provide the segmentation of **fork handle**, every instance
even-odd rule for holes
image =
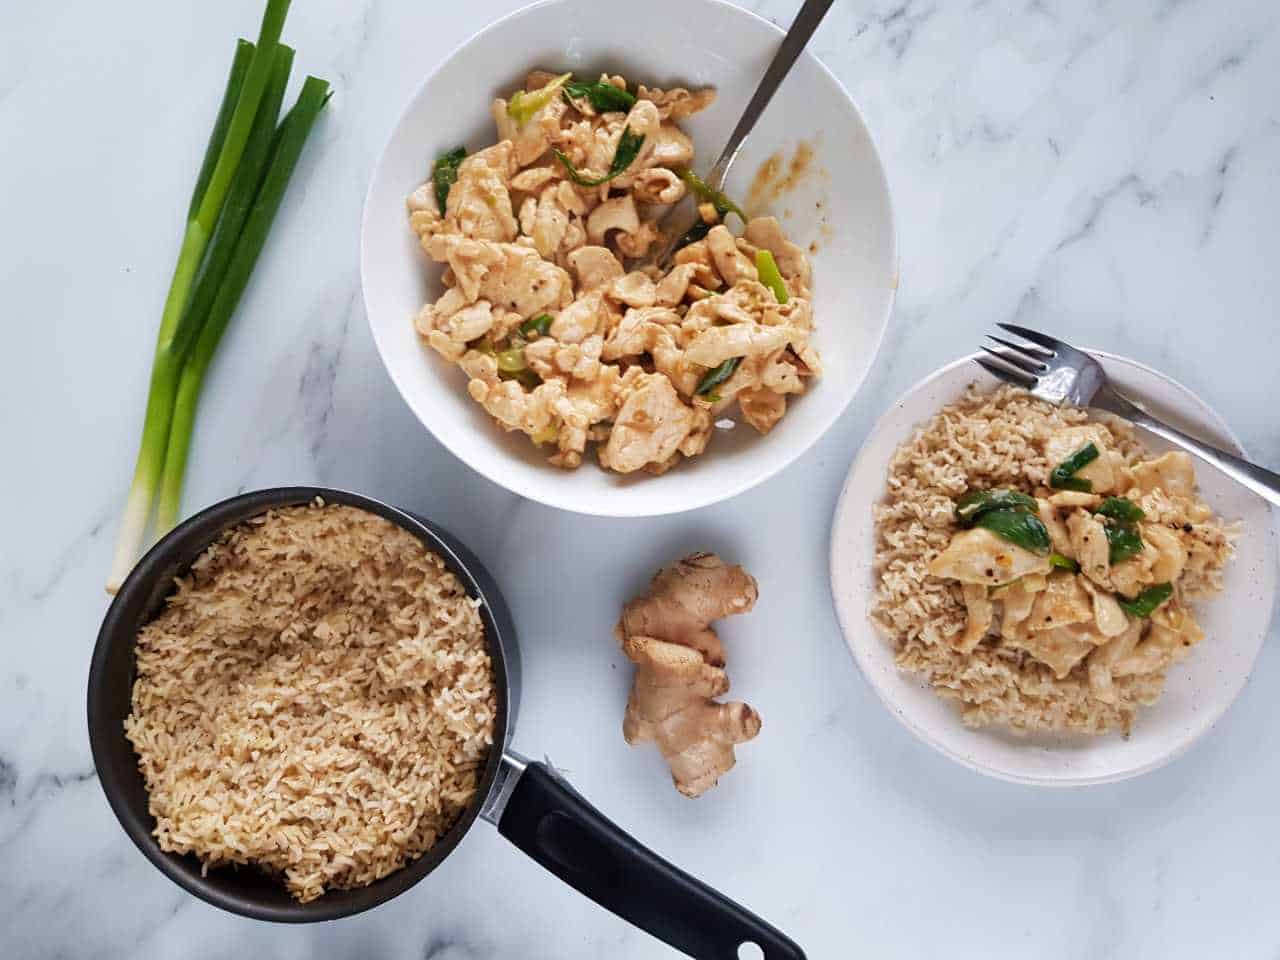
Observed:
[[[767,69],[716,162],[707,175],[706,181],[713,189],[722,189],[725,176],[743,143],[831,6],[834,0],[806,0],[784,37]]]
[[[1135,403],[1108,385],[1103,385],[1092,399],[1091,405],[1107,410],[1189,451],[1246,487],[1273,505],[1280,506],[1280,475],[1201,441],[1160,421]]]

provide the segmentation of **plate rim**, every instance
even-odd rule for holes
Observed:
[[[1025,786],[1064,790],[1121,782],[1148,774],[1178,759],[1207,735],[1236,703],[1252,678],[1261,647],[1255,653],[1241,684],[1228,703],[1203,727],[1160,756],[1130,769],[1107,774],[1061,778],[1050,778],[1018,773],[982,763],[937,741],[909,717],[907,711],[891,700],[875,679],[853,640],[852,611],[846,611],[838,596],[836,587],[838,539],[847,510],[853,509],[850,486],[853,478],[867,457],[867,441],[886,429],[895,411],[911,397],[948,374],[975,361],[982,354],[974,352],[947,363],[926,375],[894,398],[865,436],[845,475],[832,517],[828,548],[828,584],[832,605],[844,644],[860,675],[887,711],[920,742],[967,769],[994,779]],[[1082,351],[1099,358],[1136,368],[1168,384],[1197,403],[1217,421],[1235,453],[1247,458],[1247,451],[1230,425],[1214,407],[1180,381],[1145,363],[1109,351],[1080,346]],[[1270,551],[1270,590],[1271,605],[1263,631],[1263,644],[1274,624],[1275,603],[1280,576],[1274,551]],[[1278,512],[1265,505],[1269,518],[1268,528],[1274,540],[1280,526]],[[858,617],[869,624],[868,611],[862,610]]]
[[[812,450],[840,421],[866,386],[893,321],[901,273],[899,241],[893,195],[882,152],[864,112],[834,72],[809,47],[801,52],[834,86],[867,135],[874,171],[885,201],[888,262],[890,266],[885,303],[877,319],[869,365],[860,382],[822,424],[810,442],[789,456],[780,457],[752,478],[721,485],[719,489],[687,501],[672,499],[669,505],[632,507],[627,496],[599,498],[590,505],[576,503],[571,489],[555,496],[548,487],[501,479],[476,464],[418,414],[401,379],[385,356],[390,345],[385,345],[373,320],[368,283],[370,249],[371,213],[375,200],[374,195],[388,151],[412,108],[440,72],[481,37],[541,8],[563,5],[571,0],[535,0],[478,28],[458,44],[423,76],[397,113],[371,167],[361,211],[359,245],[360,288],[365,317],[381,365],[401,399],[419,423],[454,458],[478,476],[519,497],[572,514],[613,518],[641,518],[677,515],[724,502],[768,482]],[[771,20],[726,0],[699,0],[761,25],[779,38],[786,32]]]

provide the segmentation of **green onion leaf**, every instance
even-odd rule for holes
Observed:
[[[507,114],[520,126],[524,126],[541,109],[553,100],[572,75],[571,72],[560,75],[535,91],[518,91],[512,94],[507,107]]]
[[[1074,573],[1078,573],[1080,569],[1079,564],[1074,560],[1060,553],[1052,552],[1049,557],[1051,567],[1068,571]]]
[[[1048,530],[1038,516],[1021,510],[1013,509],[996,509],[984,513],[978,518],[976,526],[986,529],[1019,547],[1040,555],[1048,554],[1051,542]]]
[[[673,254],[677,251],[690,244],[698,241],[706,237],[710,230],[712,225],[705,222],[700,220],[677,240],[672,249]]]
[[[433,164],[431,172],[431,177],[440,214],[444,216],[446,212],[447,202],[451,186],[456,182],[460,165],[467,155],[465,147],[460,145],[438,157]]]
[[[581,82],[571,82],[564,85],[563,94],[566,100],[586,98],[598,113],[618,112],[627,112],[636,103],[636,97],[624,89],[607,82],[598,81],[593,83]]]
[[[696,386],[695,395],[705,395],[730,378],[737,368],[743,358],[737,357],[725,361],[705,374]]]
[[[1092,492],[1092,483],[1086,479],[1078,478],[1073,475],[1098,458],[1099,452],[1096,446],[1091,442],[1077,451],[1056,467],[1049,475],[1049,487],[1084,492]]]
[[[290,5],[289,0],[268,0],[260,28],[258,40],[243,83],[239,98],[228,122],[219,155],[210,173],[194,218],[204,230],[206,237],[212,232],[252,129],[261,99],[273,68],[276,49]]]
[[[513,380],[519,383],[527,390],[533,390],[543,382],[541,378],[533,371],[526,368],[523,368],[518,371],[513,372],[499,371],[499,377],[503,380]]]
[[[527,369],[522,347],[513,347],[496,352],[496,362],[500,372],[515,374]]]
[[[1146,515],[1142,508],[1132,501],[1123,497],[1106,497],[1094,512],[1099,515],[1119,521],[1132,523],[1144,519]]]
[[[608,173],[598,178],[587,178],[582,175],[563,152],[557,149],[554,154],[566,170],[571,180],[581,186],[596,186],[614,179],[626,171],[639,154],[645,140],[645,135],[632,134],[628,125],[622,132],[612,161]]]
[[[1035,499],[1025,494],[1016,491],[979,489],[968,492],[957,501],[955,511],[956,519],[963,526],[972,527],[981,514],[994,509],[1021,509],[1034,513],[1038,513],[1038,505]]]
[[[1131,600],[1121,597],[1117,597],[1117,601],[1122,609],[1131,616],[1138,618],[1145,618],[1150,617],[1154,610],[1170,599],[1174,592],[1171,584],[1165,583],[1148,587]]]
[[[224,94],[197,178],[188,212],[188,220],[194,218],[199,208],[220,153],[255,49],[254,43],[239,39]]]
[[[244,224],[248,217],[272,153],[276,132],[276,125],[292,66],[294,51],[283,43],[277,46],[274,64],[248,141],[200,270],[187,308],[174,334],[173,349],[179,357],[185,358],[202,330],[225,277]]]
[[[558,439],[559,431],[559,427],[557,423],[553,421],[547,427],[537,431],[530,435],[532,442],[536,445],[541,446],[547,443],[554,443]]]
[[[756,251],[755,262],[760,282],[771,289],[778,303],[783,304],[787,303],[789,298],[785,282],[780,274],[775,260],[771,252],[765,249],[760,249]]]
[[[1113,565],[1134,556],[1143,550],[1145,546],[1138,531],[1134,526],[1124,523],[1109,523],[1104,526],[1109,545],[1109,562]]]
[[[163,467],[157,515],[158,530],[165,533],[176,522],[196,410],[207,369],[247,286],[253,269],[262,250],[304,145],[316,120],[329,98],[328,82],[309,76],[305,80],[297,101],[275,133],[269,162],[219,288],[200,333],[182,370]]]
[[[522,323],[519,328],[520,332],[527,337],[547,335],[553,322],[553,318],[549,314],[543,313]]]
[[[742,209],[721,191],[713,188],[689,168],[685,168],[677,171],[689,190],[695,194],[699,201],[711,203],[722,220],[730,212],[734,213],[745,223],[747,218]]]

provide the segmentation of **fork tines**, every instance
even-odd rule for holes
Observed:
[[[994,347],[983,345],[982,350],[988,354],[988,358],[976,358],[978,363],[999,379],[1027,389],[1035,388],[1039,375],[1048,371],[1049,366],[1043,361],[1055,357],[1055,352],[1050,345],[1053,341],[1035,331],[1009,324],[999,323],[999,327],[1029,342],[1018,343],[992,335],[986,337],[999,346]]]

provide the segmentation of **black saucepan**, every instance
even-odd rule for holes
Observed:
[[[433,524],[365,496],[336,490],[294,486],[251,493],[220,503],[187,520],[159,542],[135,567],[110,607],[97,640],[88,682],[88,724],[94,760],[105,795],[128,835],[155,865],[188,891],[217,906],[253,918],[281,922],[321,921],[352,915],[392,898],[424,878],[449,854],[478,817],[495,824],[501,834],[559,878],[604,907],[691,956],[711,960],[734,960],[742,943],[758,944],[767,960],[804,958],[801,948],[775,928],[647,849],[602,815],[566,783],[549,764],[529,761],[508,749],[518,703],[519,665],[515,626],[495,581],[464,545]],[[369,510],[413,533],[442,558],[473,596],[479,597],[496,681],[498,706],[493,743],[475,799],[453,827],[424,855],[376,883],[356,890],[331,892],[307,904],[296,903],[277,881],[257,871],[222,867],[203,876],[197,858],[162,852],[153,836],[145,786],[132,748],[124,734],[135,670],[134,645],[137,632],[159,609],[173,582],[221,532],[270,508],[311,502],[316,497]]]

